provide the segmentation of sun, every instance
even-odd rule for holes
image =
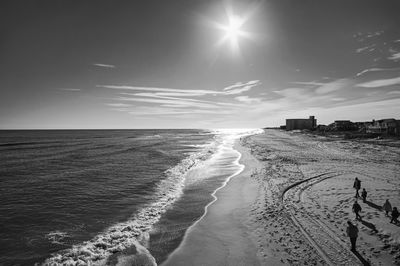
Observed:
[[[247,19],[243,17],[236,15],[232,12],[227,12],[226,23],[227,24],[215,23],[216,28],[222,31],[223,35],[216,45],[221,46],[227,43],[231,48],[231,49],[235,54],[240,53],[239,40],[243,38],[247,38],[251,35],[242,29],[242,28],[245,23]]]
[[[238,51],[239,47],[239,41],[238,41],[241,36],[244,36],[244,32],[241,29],[241,28],[245,21],[239,16],[238,16],[231,14],[232,15],[228,15],[228,21],[227,25],[223,25],[221,24],[219,28],[223,31],[224,35],[223,36],[219,42],[221,44],[228,42],[230,45],[232,50],[234,51]]]
[[[238,43],[237,42],[238,38],[241,34],[241,30],[240,29],[243,23],[243,21],[240,17],[236,16],[233,16],[229,18],[229,25],[228,25],[225,27],[224,28],[226,35],[227,36],[223,38],[225,38],[232,44]]]

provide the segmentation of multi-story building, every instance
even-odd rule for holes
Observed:
[[[371,124],[366,127],[366,132],[368,133],[372,133],[385,135],[400,136],[400,120],[396,120],[396,119],[391,118],[389,119],[373,120]]]
[[[311,116],[307,119],[286,119],[286,130],[294,130],[299,129],[297,130],[306,129],[313,130],[316,128],[317,122],[317,121],[314,116]]]

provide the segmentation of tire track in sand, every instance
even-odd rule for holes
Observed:
[[[306,211],[301,201],[304,190],[324,180],[342,175],[342,173],[332,172],[326,172],[294,183],[284,189],[281,195],[281,200],[284,207],[288,212],[292,221],[299,229],[305,237],[321,256],[329,265],[363,265],[354,254],[350,252],[346,244],[322,221],[315,215]]]

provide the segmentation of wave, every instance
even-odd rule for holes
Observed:
[[[165,178],[158,183],[154,201],[141,208],[139,212],[133,215],[129,220],[112,226],[90,240],[54,254],[43,263],[43,265],[57,265],[61,264],[66,265],[84,265],[88,264],[95,265],[105,265],[110,257],[116,254],[122,253],[126,250],[134,248],[137,256],[146,256],[148,265],[156,265],[155,260],[146,248],[152,226],[160,220],[162,214],[182,195],[185,182],[185,176],[189,169],[203,161],[207,160],[217,149],[218,143],[214,141],[198,152],[193,153],[183,160],[177,165],[169,169],[165,173]],[[49,235],[57,239],[63,236],[55,233]]]
[[[67,232],[64,232],[56,230],[57,231],[53,231],[47,234],[46,237],[52,244],[64,244],[64,240],[67,238],[69,238],[69,236]]]

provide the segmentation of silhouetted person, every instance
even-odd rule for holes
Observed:
[[[356,249],[356,242],[358,235],[358,230],[357,226],[351,223],[351,221],[348,221],[348,226],[346,230],[347,234],[350,239],[351,245],[351,251],[355,251]]]
[[[359,191],[361,188],[361,181],[356,177],[354,182],[353,187],[354,188],[356,189],[356,193],[355,197],[357,198],[360,197],[359,192]]]
[[[397,209],[397,207],[394,207],[392,211],[391,216],[392,217],[390,223],[393,223],[393,221],[396,225],[399,221],[398,220],[398,218],[400,214]]]
[[[364,187],[361,193],[361,196],[363,200],[364,204],[366,202],[367,192]]]
[[[391,204],[388,199],[387,199],[385,203],[384,203],[382,207],[385,212],[386,212],[386,216],[388,216],[388,213],[391,212],[392,212],[392,208]]]
[[[362,218],[359,213],[362,209],[360,205],[359,205],[356,200],[355,203],[353,205],[352,209],[353,211],[356,215],[356,219],[357,219],[361,220]]]

